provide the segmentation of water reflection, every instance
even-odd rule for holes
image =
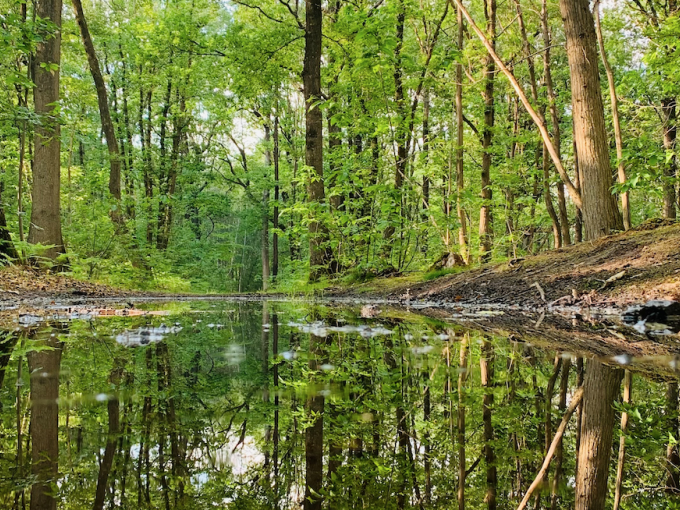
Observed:
[[[650,378],[636,373],[636,366],[670,366],[675,356],[634,357],[629,354],[584,358],[555,348],[539,347],[451,324],[419,318],[358,317],[357,312],[280,303],[198,305],[183,306],[171,317],[152,314],[63,323],[27,321],[21,330],[0,335],[0,450],[0,508],[81,508],[182,509],[219,507],[276,509],[413,508],[606,508],[615,501],[624,508],[672,508],[680,485],[678,383],[659,372]]]

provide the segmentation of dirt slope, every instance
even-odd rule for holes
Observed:
[[[648,222],[628,232],[518,260],[496,265],[487,265],[480,268],[409,286],[390,293],[389,297],[403,299],[431,301],[437,303],[501,304],[526,308],[541,307],[547,304],[622,308],[632,304],[654,299],[680,300],[680,224],[671,224],[665,221]]]

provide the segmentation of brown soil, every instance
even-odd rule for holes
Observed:
[[[123,298],[142,294],[138,292],[121,290],[99,284],[81,281],[61,274],[50,274],[33,269],[13,266],[0,269],[0,307],[23,305],[27,303],[33,303],[66,300],[72,301],[81,298]]]
[[[506,263],[484,266],[427,282],[405,285],[390,292],[385,297],[433,302],[439,304],[464,303],[468,304],[516,306],[525,309],[537,309],[549,304],[562,307],[570,305],[593,308],[624,308],[628,305],[654,299],[680,300],[680,224],[658,221],[644,224],[628,232]]]

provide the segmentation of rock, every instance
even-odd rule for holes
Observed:
[[[667,300],[652,300],[642,305],[638,305],[628,308],[622,315],[622,321],[626,324],[631,326],[641,333],[647,333],[655,335],[668,335],[680,332],[680,302]]]
[[[444,253],[441,257],[434,262],[428,271],[432,271],[444,269],[450,269],[456,267],[463,267],[466,265],[464,261],[460,255],[455,253]]]

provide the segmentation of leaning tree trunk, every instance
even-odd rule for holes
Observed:
[[[322,112],[318,104],[321,99],[321,66],[322,44],[322,25],[323,17],[321,0],[306,0],[305,54],[304,59],[303,81],[306,117],[306,150],[305,157],[306,165],[311,168],[311,174],[308,180],[308,199],[315,206],[311,212],[313,216],[309,224],[310,266],[310,280],[317,280],[321,273],[327,270],[326,266],[330,263],[330,252],[325,246],[328,235],[322,223],[317,217],[325,200],[323,169],[323,123]]]
[[[560,0],[560,8],[564,23],[567,53],[570,70],[574,127],[574,137],[578,153],[581,176],[581,197],[586,240],[593,240],[609,234],[614,230],[623,230],[622,219],[614,197],[611,192],[612,182],[612,175],[598,65],[597,44],[594,21],[589,0]]]
[[[42,0],[37,3],[36,14],[40,19],[48,20],[56,26],[56,34],[38,45],[35,53],[34,88],[34,99],[35,111],[41,122],[35,126],[34,142],[35,146],[33,172],[32,207],[28,242],[34,244],[38,243],[51,246],[43,255],[52,259],[64,252],[60,218],[60,126],[58,110],[55,106],[59,100],[61,37],[61,22],[62,0]]]
[[[100,68],[98,59],[84,14],[81,0],[72,0],[73,8],[87,56],[91,74],[95,84],[102,127],[106,139],[110,160],[109,191],[116,201],[121,202],[121,163],[118,143],[109,108],[106,86]],[[121,221],[120,210],[117,210],[113,216],[115,220]]]
[[[612,368],[592,359],[587,363],[584,385],[584,394],[582,407],[581,439],[577,462],[578,466],[575,491],[575,510],[599,510],[604,508],[608,490],[609,467],[612,450],[613,431],[615,424],[615,412],[612,404],[618,397],[624,370]]]

